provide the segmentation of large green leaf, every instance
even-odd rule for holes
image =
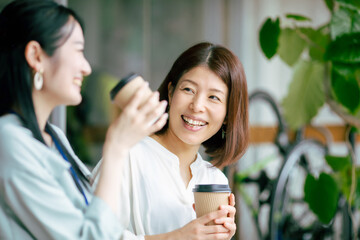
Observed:
[[[280,34],[279,39],[278,53],[281,59],[290,66],[291,66],[295,63],[296,63],[300,56],[303,51],[306,44],[305,40],[301,38],[295,29],[287,28],[283,29],[282,29]]]
[[[309,174],[306,179],[304,188],[305,196],[305,200],[308,204],[310,208],[317,216],[320,221],[327,224],[332,220],[335,215],[337,208],[338,196],[339,194],[336,182],[334,180],[331,176],[325,173],[321,173],[318,179],[315,179],[315,177]]]
[[[324,75],[324,65],[319,62],[313,61],[305,61],[301,60],[295,67],[293,77],[289,87],[287,96],[283,99],[282,104],[284,111],[284,116],[289,125],[292,129],[297,129],[305,124],[309,123],[323,105],[325,101],[323,81]]]
[[[276,53],[278,46],[278,40],[280,32],[280,19],[278,18],[274,21],[270,18],[268,18],[263,25],[260,30],[259,35],[259,40],[261,48],[265,56],[269,59],[271,59]]]
[[[360,33],[356,33],[352,34],[345,34],[339,37],[334,41],[331,42],[328,47],[325,56],[326,59],[336,62],[350,63],[354,64],[356,63],[360,63]]]
[[[323,31],[323,29],[318,29],[316,30],[312,28],[299,28],[299,31],[303,34],[307,36],[309,43],[309,54],[312,60],[324,61],[324,55],[328,44],[330,40],[329,38],[329,34]]]
[[[327,155],[325,158],[330,167],[335,171],[339,171],[343,170],[347,167],[351,166],[351,160],[349,155],[344,157],[339,156]]]
[[[360,102],[360,91],[358,79],[360,78],[360,66],[356,65],[334,64],[332,68],[331,81],[332,90],[338,102],[348,109],[350,113],[355,114],[359,108]]]
[[[346,8],[339,8],[338,10],[333,13],[330,24],[331,36],[333,40],[340,36],[344,34],[348,34],[353,33],[360,32],[360,14],[356,11]]]

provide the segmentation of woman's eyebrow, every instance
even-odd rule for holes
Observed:
[[[226,95],[224,91],[217,88],[210,88],[209,90],[213,92],[219,93],[225,96]],[[198,86],[198,84],[194,81],[190,79],[185,79],[181,81],[181,83],[186,82],[190,82],[188,83],[192,84],[196,86]]]
[[[190,79],[185,79],[181,81],[181,83],[186,82],[188,82],[197,86],[198,84],[194,81]]]

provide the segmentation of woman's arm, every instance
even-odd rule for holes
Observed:
[[[119,199],[121,187],[121,179],[119,176],[122,170],[122,165],[126,158],[131,147],[146,136],[161,129],[165,125],[167,118],[167,114],[164,114],[166,106],[166,102],[159,102],[159,95],[157,92],[153,93],[147,103],[141,106],[141,97],[146,90],[147,86],[145,83],[134,95],[127,106],[123,110],[120,115],[110,126],[107,133],[103,151],[103,156],[99,179],[95,191],[95,195],[102,199],[117,213],[120,199]],[[157,118],[158,120],[154,123]]]

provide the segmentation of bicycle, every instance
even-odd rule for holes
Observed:
[[[278,128],[274,142],[282,158],[282,166],[275,180],[271,179],[267,176],[266,172],[262,169],[257,177],[247,177],[239,179],[237,172],[236,166],[230,166],[228,171],[229,175],[233,181],[238,186],[234,191],[240,191],[240,195],[245,196],[240,186],[250,184],[255,184],[259,190],[259,197],[266,190],[268,193],[265,199],[258,198],[258,209],[255,209],[254,205],[247,201],[247,205],[252,211],[254,221],[259,239],[269,239],[273,240],[284,239],[351,239],[352,232],[351,225],[351,219],[347,211],[348,207],[344,197],[340,195],[338,203],[337,217],[329,224],[325,225],[318,221],[316,217],[308,207],[304,201],[303,190],[303,186],[306,175],[310,173],[315,175],[323,170],[324,162],[324,157],[328,152],[328,148],[326,143],[324,144],[314,139],[304,139],[303,131],[301,129],[296,132],[294,141],[290,142],[288,138],[287,128],[285,122],[280,113],[280,109],[272,97],[267,93],[263,91],[257,91],[250,95],[250,104],[257,100],[262,100],[269,103],[277,118],[278,124]],[[262,231],[260,226],[258,213],[264,204],[270,207],[270,213],[268,217],[268,231]]]

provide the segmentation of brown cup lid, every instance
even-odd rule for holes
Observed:
[[[110,92],[110,97],[112,101],[113,101],[118,92],[128,83],[132,80],[140,75],[136,73],[131,73],[125,77],[121,79],[120,80]]]
[[[229,185],[225,184],[198,184],[193,188],[193,192],[231,192]]]

